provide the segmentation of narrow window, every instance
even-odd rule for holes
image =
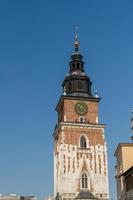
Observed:
[[[82,136],[80,140],[80,147],[82,148],[86,148],[86,140],[84,136]]]
[[[79,121],[80,123],[84,123],[85,119],[84,121],[84,117],[79,117]]]
[[[72,90],[72,83],[70,81],[68,84],[68,91]]]
[[[79,63],[76,63],[76,68],[79,69],[79,65],[80,67]]]
[[[73,63],[72,65],[73,67],[73,71],[75,68],[75,63]]]
[[[87,189],[88,187],[88,181],[86,173],[83,173],[82,176],[82,189]]]

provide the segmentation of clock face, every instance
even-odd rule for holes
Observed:
[[[88,111],[88,107],[87,107],[86,103],[82,102],[78,102],[74,105],[76,106],[74,107],[77,114],[81,115],[85,115]]]

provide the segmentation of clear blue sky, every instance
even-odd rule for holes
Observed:
[[[36,195],[38,199],[42,199],[53,192],[53,140],[52,135],[57,116],[54,110],[62,91],[60,86],[65,75],[68,71],[68,65],[73,48],[74,30],[75,25],[79,27],[79,31],[80,49],[84,57],[85,64],[85,68],[93,83],[93,90],[97,88],[102,99],[100,103],[100,121],[107,124],[106,133],[106,137],[108,144],[109,159],[110,191],[111,197],[116,200],[116,196],[114,172],[115,159],[113,155],[116,147],[119,142],[129,142],[131,109],[133,105],[133,0],[55,0],[25,0],[21,1],[15,0],[1,0],[0,3],[0,161],[0,192],[3,193],[31,194]]]

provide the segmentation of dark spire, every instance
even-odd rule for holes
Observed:
[[[82,59],[83,57],[79,52],[79,44],[77,30],[75,34],[74,47],[75,51],[74,52],[71,56],[71,61],[69,63],[70,68],[69,73],[65,78],[62,85],[64,90],[65,87],[65,94],[71,96],[76,96],[87,97],[92,96],[91,93],[91,83],[90,79],[86,74],[84,70],[84,63]]]
[[[77,27],[75,27],[75,31],[74,46],[74,50],[75,50],[73,54],[71,56],[71,60],[69,64],[70,66],[70,73],[74,71],[79,71],[84,72],[84,62],[82,60],[83,56],[79,53],[79,43],[78,36]]]

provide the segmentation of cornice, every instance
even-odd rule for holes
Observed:
[[[89,101],[98,102],[102,99],[101,98],[92,96],[87,97],[83,97],[77,96],[79,97],[68,95],[62,95],[59,100],[55,109],[57,112],[58,110],[58,109],[61,103],[64,99],[76,100],[79,101],[77,100],[85,101]]]
[[[86,123],[81,123],[67,122],[60,122],[60,123],[56,125],[53,135],[54,138],[56,136],[59,129],[59,128],[64,127],[82,128],[95,129],[103,129],[107,126],[104,124],[93,124],[95,123],[92,124],[88,123],[90,124]]]

